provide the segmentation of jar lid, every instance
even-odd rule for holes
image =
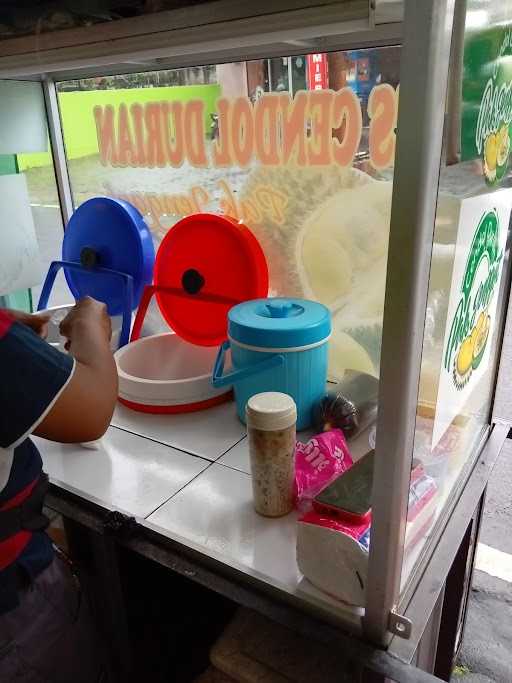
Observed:
[[[300,299],[276,298],[250,300],[232,308],[229,313],[228,334],[233,341],[255,347],[280,349],[291,348],[298,348],[321,342],[327,339],[331,332],[331,315],[329,309],[322,304],[312,301]]]
[[[108,274],[95,271],[93,266],[99,266],[131,275],[133,279],[133,309],[138,307],[144,287],[151,283],[155,255],[152,236],[144,220],[138,210],[130,204],[122,200],[106,197],[96,197],[88,200],[79,206],[70,218],[62,243],[62,257],[64,261],[80,262],[85,266],[81,271],[63,268],[69,288],[76,300],[90,296],[106,304],[110,315],[114,316],[123,314],[126,296],[125,285],[122,279]]]
[[[239,302],[267,295],[268,289],[268,269],[264,254],[259,243],[252,233],[244,224],[229,217],[204,213],[187,216],[171,228],[162,241],[157,253],[154,275],[154,285],[170,289],[169,293],[158,291],[156,296],[161,313],[168,324],[181,338],[194,344],[204,346],[216,346],[227,338],[228,310]]]
[[[246,411],[247,425],[252,428],[264,431],[273,431],[286,429],[296,423],[297,415],[297,410],[296,405],[292,397],[286,394],[278,392],[265,392],[254,395],[250,398],[246,406]]]

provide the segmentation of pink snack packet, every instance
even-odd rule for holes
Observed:
[[[350,468],[354,464],[343,433],[340,429],[334,429],[311,438],[306,444],[297,441],[295,453],[295,507],[302,511],[308,510],[315,496],[341,474]]]

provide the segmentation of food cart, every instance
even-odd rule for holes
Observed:
[[[38,126],[29,117],[45,114],[63,225],[87,195],[72,148],[75,144],[61,82],[96,81],[82,102],[96,133],[90,150],[85,127],[79,132],[86,154],[96,154],[98,175],[107,169],[102,192],[129,200],[147,216],[157,242],[178,217],[204,208],[245,220],[261,243],[268,261],[272,294],[303,295],[327,304],[333,313],[330,378],[336,380],[348,369],[380,377],[376,433],[364,433],[350,446],[356,459],[375,446],[371,537],[362,605],[347,605],[315,587],[298,570],[296,562],[297,516],[267,521],[251,509],[250,472],[245,431],[231,403],[187,415],[149,415],[120,406],[102,443],[92,451],[37,440],[52,484],[48,505],[63,514],[70,534],[89,544],[113,661],[120,680],[130,680],[129,650],[117,549],[123,546],[312,638],[335,644],[373,680],[419,681],[449,678],[464,628],[465,611],[487,482],[498,456],[508,457],[507,437],[512,418],[509,397],[511,339],[509,229],[512,195],[510,172],[512,10],[497,0],[345,0],[233,2],[221,0],[105,21],[5,37],[0,43],[0,80],[15,104],[5,117],[1,154],[48,153],[22,140]],[[189,69],[212,64],[222,85],[212,110],[194,96],[173,107],[147,87],[134,98],[109,102],[102,81],[124,75]],[[418,459],[436,483],[436,497],[416,525],[411,513],[411,470]],[[371,62],[373,84],[361,103],[350,80],[364,80]],[[394,50],[398,58],[395,77],[383,58],[379,75],[375,51]],[[193,181],[175,193],[172,177],[184,165]],[[166,120],[169,146],[162,145],[160,122]],[[206,129],[211,111],[217,114],[215,128]],[[170,174],[157,182],[155,173],[165,167]],[[22,97],[26,120],[15,110]],[[294,78],[307,86],[295,92]],[[363,64],[349,65],[351,53]]]

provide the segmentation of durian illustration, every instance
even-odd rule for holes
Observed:
[[[325,167],[300,167],[294,164],[279,167],[261,166],[257,167],[251,172],[240,193],[241,200],[250,199],[262,188],[270,188],[287,198],[282,218],[278,222],[267,214],[258,224],[253,221],[247,223],[261,244],[266,256],[269,268],[271,295],[303,296],[304,293],[294,252],[298,235],[306,218],[327,199],[340,190],[366,184],[372,180],[367,174],[352,168],[343,168],[333,165]]]
[[[330,342],[329,377],[340,380],[347,369],[378,376],[379,372],[389,233],[393,184],[389,181],[377,180],[363,172],[352,168],[342,169],[335,166],[317,168],[289,165],[284,167],[258,167],[252,171],[241,192],[241,198],[249,197],[260,187],[269,186],[289,198],[281,222],[265,219],[259,224],[250,223],[250,227],[264,249],[270,272],[270,295],[298,296],[319,301],[329,307],[333,316],[333,330]],[[453,246],[457,223],[459,202],[453,198],[440,195],[436,223],[436,235],[443,243],[438,250],[434,244],[430,288],[431,293],[443,292],[447,301],[453,263]],[[435,318],[440,320],[446,311],[436,311]]]
[[[374,317],[382,312],[384,293],[379,285],[385,280],[392,193],[392,182],[370,180],[365,185],[340,190],[319,206],[304,223],[297,237],[296,256],[303,291],[309,297],[320,301],[335,311],[348,306],[347,317]]]

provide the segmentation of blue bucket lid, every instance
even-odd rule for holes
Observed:
[[[233,341],[260,348],[297,348],[321,342],[328,338],[331,332],[331,315],[329,309],[317,302],[300,299],[276,298],[268,298],[244,302],[232,308],[228,315],[228,334]]]
[[[155,255],[152,236],[144,220],[138,210],[126,201],[106,197],[96,197],[88,200],[79,206],[72,216],[65,231],[62,247],[62,256],[64,261],[80,262],[84,248],[94,251],[98,259],[97,265],[131,275],[133,279],[133,309],[137,308],[145,286],[151,283]],[[106,304],[110,315],[120,315],[124,309],[125,292],[123,282],[109,275],[87,270],[73,271],[64,269],[68,285],[75,299],[90,296]]]

